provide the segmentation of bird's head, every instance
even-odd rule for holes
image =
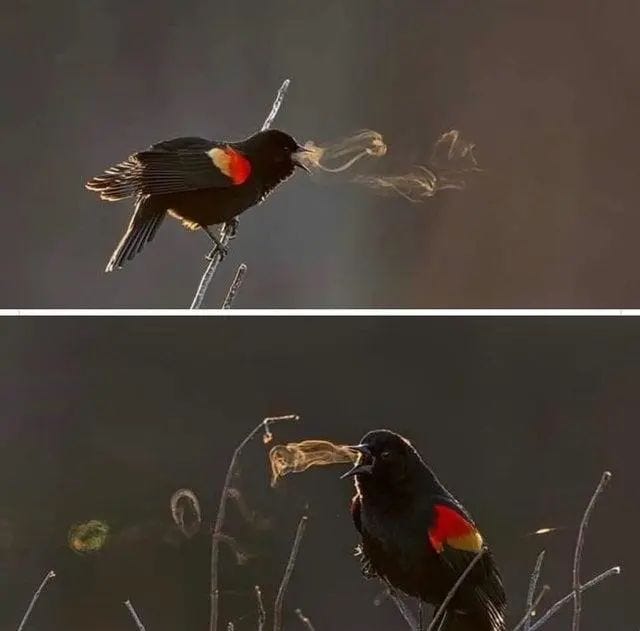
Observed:
[[[414,447],[402,436],[388,430],[376,430],[368,433],[362,438],[359,444],[349,447],[359,455],[354,467],[342,476],[343,478],[355,476],[358,481],[374,481],[385,482],[392,485],[403,481],[419,469],[423,468],[424,464]]]
[[[291,136],[279,130],[273,129],[257,133],[241,143],[243,149],[250,158],[253,166],[267,170],[284,179],[292,174],[297,166],[307,171],[302,156],[310,150],[302,146]]]

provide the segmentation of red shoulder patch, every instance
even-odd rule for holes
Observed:
[[[228,146],[224,148],[215,147],[207,152],[213,163],[221,172],[233,181],[234,185],[239,185],[244,183],[249,177],[251,173],[251,162],[241,153]]]
[[[448,506],[441,504],[436,504],[434,508],[436,516],[434,525],[429,530],[429,540],[432,546],[438,553],[442,552],[445,544],[457,549],[466,551],[479,552],[483,544],[483,540],[480,534],[476,528],[456,510]]]
[[[230,157],[229,164],[229,173],[235,185],[243,184],[249,177],[251,172],[251,164],[247,158],[242,154],[229,147],[225,150]]]

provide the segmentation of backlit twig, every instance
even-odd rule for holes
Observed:
[[[260,588],[257,584],[255,590],[258,608],[258,631],[263,631],[266,621],[266,613],[265,609]]]
[[[542,550],[538,556],[530,579],[530,583],[527,597],[526,608],[527,613],[524,618],[523,627],[524,631],[528,631],[531,624],[531,613],[535,608],[533,604],[535,592],[538,583],[545,554],[545,550]]]
[[[140,618],[134,608],[130,600],[128,600],[123,603],[130,613],[139,631],[145,631],[145,628]]]
[[[308,631],[315,631],[315,629],[309,618],[305,616],[301,610],[296,608],[295,612],[302,623],[307,630]]]
[[[575,551],[573,569],[573,597],[574,607],[572,625],[572,631],[579,631],[581,608],[581,595],[582,587],[580,581],[580,567],[584,543],[584,537],[592,511],[599,496],[611,478],[611,472],[605,471],[584,513],[580,526]]]
[[[281,631],[282,627],[282,613],[284,598],[295,564],[300,544],[306,528],[308,517],[304,514],[299,522],[287,565],[281,582],[279,587],[274,606],[274,618],[273,631]]]
[[[537,608],[545,595],[550,589],[548,585],[544,585],[540,592],[535,600],[528,601],[528,606],[526,611],[520,622],[516,625],[512,631],[518,631],[522,628],[528,627],[530,625],[531,619]]]
[[[573,591],[552,605],[539,620],[530,627],[530,631],[536,631],[544,625],[548,620],[573,599],[574,594]],[[613,567],[595,577],[586,583],[581,587],[580,592],[582,593],[609,577],[614,575],[618,575],[621,571],[621,567]]]
[[[227,294],[222,306],[222,309],[231,309],[233,301],[243,282],[247,271],[247,265],[243,262],[238,268],[237,272]]]
[[[34,594],[26,611],[18,628],[18,631],[22,631],[27,621],[30,616],[35,605],[47,583],[56,576],[55,572],[51,569],[46,575],[42,581],[40,585]]]
[[[274,422],[299,419],[299,415],[286,415],[278,417],[267,417],[252,430],[243,440],[234,451],[227,471],[220,499],[217,516],[212,535],[211,550],[211,561],[210,570],[211,574],[210,591],[210,612],[209,631],[217,631],[219,592],[218,581],[218,569],[219,545],[226,515],[226,509],[230,486],[239,456],[246,445],[252,440],[254,436],[262,430],[266,437],[270,435],[269,425]]]

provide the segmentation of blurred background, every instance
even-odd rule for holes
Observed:
[[[522,615],[529,576],[539,549],[548,549],[542,580],[551,586],[548,605],[569,591],[574,543],[580,517],[604,469],[615,475],[596,507],[587,535],[583,565],[584,579],[620,563],[624,572],[585,594],[582,630],[637,628],[635,601],[640,575],[640,553],[631,536],[640,529],[637,412],[640,402],[637,380],[640,352],[639,325],[636,319],[579,318],[280,318],[164,318],[2,319],[0,393],[4,412],[0,431],[0,629],[15,631],[36,586],[50,568],[58,572],[35,607],[29,628],[44,631],[70,630],[125,631],[135,628],[121,602],[130,597],[149,631],[202,630],[208,625],[209,525],[214,517],[228,464],[235,447],[265,415],[299,413],[300,422],[273,426],[276,443],[320,437],[351,444],[372,428],[389,427],[409,437],[447,486],[469,508],[495,552],[509,594],[511,622]],[[373,606],[380,585],[362,578],[352,551],[358,540],[348,511],[354,485],[339,478],[346,465],[318,468],[287,477],[271,490],[265,448],[259,436],[244,450],[234,484],[247,505],[248,521],[230,502],[227,529],[247,558],[241,566],[223,546],[221,572],[221,625],[232,619],[237,631],[257,629],[253,586],[260,583],[269,609],[282,575],[298,519],[308,505],[309,524],[285,603],[287,629],[302,628],[293,611],[300,607],[320,631],[406,629],[391,603]],[[190,541],[176,533],[169,511],[169,497],[180,487],[190,488],[200,499],[204,524]],[[98,554],[80,556],[67,547],[69,526],[93,519],[108,523],[112,534]],[[569,628],[569,609],[545,628],[552,631]],[[529,534],[543,526],[560,529],[543,537]]]
[[[638,0],[485,0],[481,2],[433,0],[363,0],[214,2],[201,0],[69,0],[61,4],[34,0],[4,0],[0,32],[0,65],[5,87],[0,105],[2,140],[0,201],[5,209],[0,248],[6,273],[0,280],[1,307],[176,308],[188,307],[209,249],[206,236],[190,234],[168,221],[145,252],[122,272],[105,275],[103,270],[130,217],[130,203],[105,204],[83,188],[84,181],[131,153],[159,140],[186,135],[239,140],[259,127],[283,78],[291,77],[293,83],[276,123],[302,141],[334,139],[367,127],[383,133],[390,152],[375,168],[396,173],[425,161],[435,138],[454,126],[477,145],[477,158],[484,169],[464,192],[447,191],[417,206],[401,198],[386,198],[332,177],[313,182],[302,173],[242,219],[240,234],[206,301],[211,308],[220,305],[239,262],[247,262],[250,272],[235,305],[240,308],[409,307],[424,308],[493,307],[640,307],[637,162],[640,53],[636,34],[640,13]]]

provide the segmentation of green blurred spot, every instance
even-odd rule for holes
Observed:
[[[74,524],[70,529],[68,535],[68,542],[71,549],[78,554],[85,554],[97,552],[105,545],[109,532],[109,526],[104,522],[97,520],[92,520],[85,523],[79,524]]]

